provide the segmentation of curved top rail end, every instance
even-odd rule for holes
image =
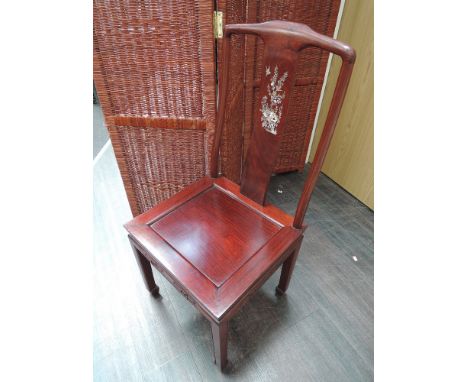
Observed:
[[[356,56],[355,50],[347,44],[340,41],[319,33],[315,31],[308,26],[304,24],[294,22],[278,20],[274,20],[261,23],[241,24],[229,24],[224,27],[224,32],[227,38],[232,34],[240,33],[241,34],[255,34],[263,39],[268,38],[284,38],[291,41],[291,48],[298,51],[310,46],[318,47],[339,55],[345,61],[349,63],[354,63]]]

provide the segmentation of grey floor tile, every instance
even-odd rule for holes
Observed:
[[[99,152],[107,142],[109,138],[107,130],[104,124],[104,119],[100,105],[96,104],[93,104],[93,158],[95,158]]]

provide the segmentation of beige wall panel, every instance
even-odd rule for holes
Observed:
[[[339,32],[337,38],[352,45],[356,49],[357,58],[353,74],[348,91],[329,150],[322,171],[349,192],[369,207],[374,209],[373,188],[374,177],[373,128],[374,87],[373,42],[373,0],[348,0],[345,4]],[[309,158],[310,162],[315,152],[329,106],[341,63],[339,57],[333,57],[330,72],[317,125],[317,129]]]

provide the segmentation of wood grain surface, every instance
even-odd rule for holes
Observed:
[[[213,187],[189,201],[175,211],[167,215],[150,225],[159,235],[202,273],[210,279],[216,286],[220,286],[278,232],[282,228],[217,188]]]

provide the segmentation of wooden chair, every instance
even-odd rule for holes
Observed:
[[[213,147],[210,174],[126,224],[131,244],[147,288],[154,296],[160,293],[153,277],[151,264],[185,296],[211,323],[215,362],[222,370],[227,362],[228,321],[263,283],[282,265],[281,275],[276,291],[280,296],[287,290],[299,251],[305,228],[303,224],[304,216],[335,127],[352,71],[356,53],[350,46],[315,32],[305,25],[286,21],[271,21],[258,24],[236,24],[224,26],[223,61],[225,65],[222,75],[220,104]],[[322,48],[342,57],[342,64],[323,132],[294,217],[265,202],[268,186],[278,153],[280,139],[288,106],[291,88],[294,83],[299,51],[310,46]],[[218,175],[218,156],[227,93],[230,38],[232,34],[252,34],[261,38],[265,44],[263,72],[260,87],[261,106],[255,111],[256,122],[241,178],[240,186]]]

